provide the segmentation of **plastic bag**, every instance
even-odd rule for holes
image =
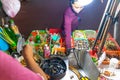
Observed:
[[[12,18],[16,16],[20,9],[21,5],[19,0],[1,0],[2,5],[3,9],[8,16]]]
[[[78,69],[79,68],[77,58],[76,60],[75,54],[73,49],[71,49],[67,52],[71,55],[68,56],[69,65],[74,67]]]
[[[9,49],[9,45],[7,44],[7,42],[0,37],[0,50],[2,50],[2,51],[7,51]],[[1,29],[0,29],[0,32],[1,32]],[[1,36],[1,35],[0,36]]]

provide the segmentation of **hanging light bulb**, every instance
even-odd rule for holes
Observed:
[[[78,0],[78,2],[81,6],[85,6],[91,3],[93,0]]]

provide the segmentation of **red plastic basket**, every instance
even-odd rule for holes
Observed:
[[[56,28],[52,28],[48,30],[50,31],[49,32],[53,34],[54,33],[61,33],[63,31],[60,29]]]

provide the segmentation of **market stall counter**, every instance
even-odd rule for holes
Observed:
[[[66,52],[65,46],[65,42],[64,37],[62,37],[61,33],[60,35],[61,31],[62,30],[56,29],[51,29],[47,30],[33,30],[30,34],[30,35],[27,40],[26,43],[27,45],[28,43],[31,44],[33,47],[34,53],[40,54],[38,55],[44,60],[49,59],[53,57],[59,57],[63,59],[65,61],[67,61],[67,71],[66,73],[70,72],[69,71],[68,66],[69,68],[68,61],[68,57],[70,53],[71,52]],[[81,37],[81,41],[79,43],[82,43],[82,45],[84,44],[83,48],[84,47],[86,49],[88,49],[88,42],[86,38],[85,39]],[[79,33],[79,29],[78,31],[74,32],[74,34],[73,34],[76,39],[78,37],[74,35],[78,33],[77,32]],[[74,47],[74,42],[72,44],[73,46],[71,47]],[[76,45],[77,47],[78,45],[76,43]],[[82,30],[81,32],[83,32]],[[77,42],[77,40],[75,41]],[[81,44],[79,46],[80,47]]]
[[[36,54],[41,58],[39,59],[44,61],[55,57],[59,57],[60,58],[65,62],[66,66],[66,70],[64,76],[61,77],[60,80],[66,80],[64,79],[73,80],[82,80],[82,78],[86,78],[86,80],[96,80],[99,78],[100,78],[99,80],[102,80],[104,77],[104,80],[111,79],[114,77],[116,77],[120,79],[117,75],[119,72],[119,66],[120,66],[119,62],[120,52],[120,48],[116,41],[114,40],[110,34],[111,33],[108,33],[106,42],[105,43],[103,50],[102,48],[102,53],[105,53],[104,59],[101,64],[101,65],[98,66],[99,62],[98,64],[99,60],[97,54],[97,49],[98,51],[100,41],[97,41],[97,45],[95,46],[96,50],[95,54],[94,55],[91,51],[92,46],[96,37],[97,31],[93,30],[75,30],[72,34],[71,41],[71,45],[72,49],[69,51],[67,53],[65,46],[65,42],[64,38],[61,34],[61,30],[59,29],[51,29],[47,30],[33,30],[25,43],[25,44],[29,44],[32,45],[35,54]],[[118,68],[114,67],[114,71],[116,71],[116,72],[114,76],[109,75],[106,75],[106,70],[109,74],[110,73],[112,72],[107,70],[109,67],[110,66],[114,64],[116,64]],[[118,59],[117,60],[118,63],[114,63],[110,62],[112,58]],[[104,67],[102,66],[104,65],[108,66],[108,68]],[[42,62],[36,60],[39,64]],[[74,49],[74,52],[70,51]],[[60,68],[55,69],[55,71],[56,72],[57,72],[56,70]],[[44,66],[43,69],[46,67],[48,66]],[[49,66],[52,67],[54,66],[50,66],[50,63]],[[110,53],[112,52],[113,54]],[[61,66],[56,66],[59,67]],[[56,60],[55,62],[57,62]],[[51,74],[53,74],[52,72]],[[116,80],[116,78],[114,79]]]

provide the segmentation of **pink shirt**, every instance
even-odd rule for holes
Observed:
[[[16,60],[7,54],[1,51],[0,52],[0,80],[43,80],[41,76],[33,72],[27,68],[23,66]]]

